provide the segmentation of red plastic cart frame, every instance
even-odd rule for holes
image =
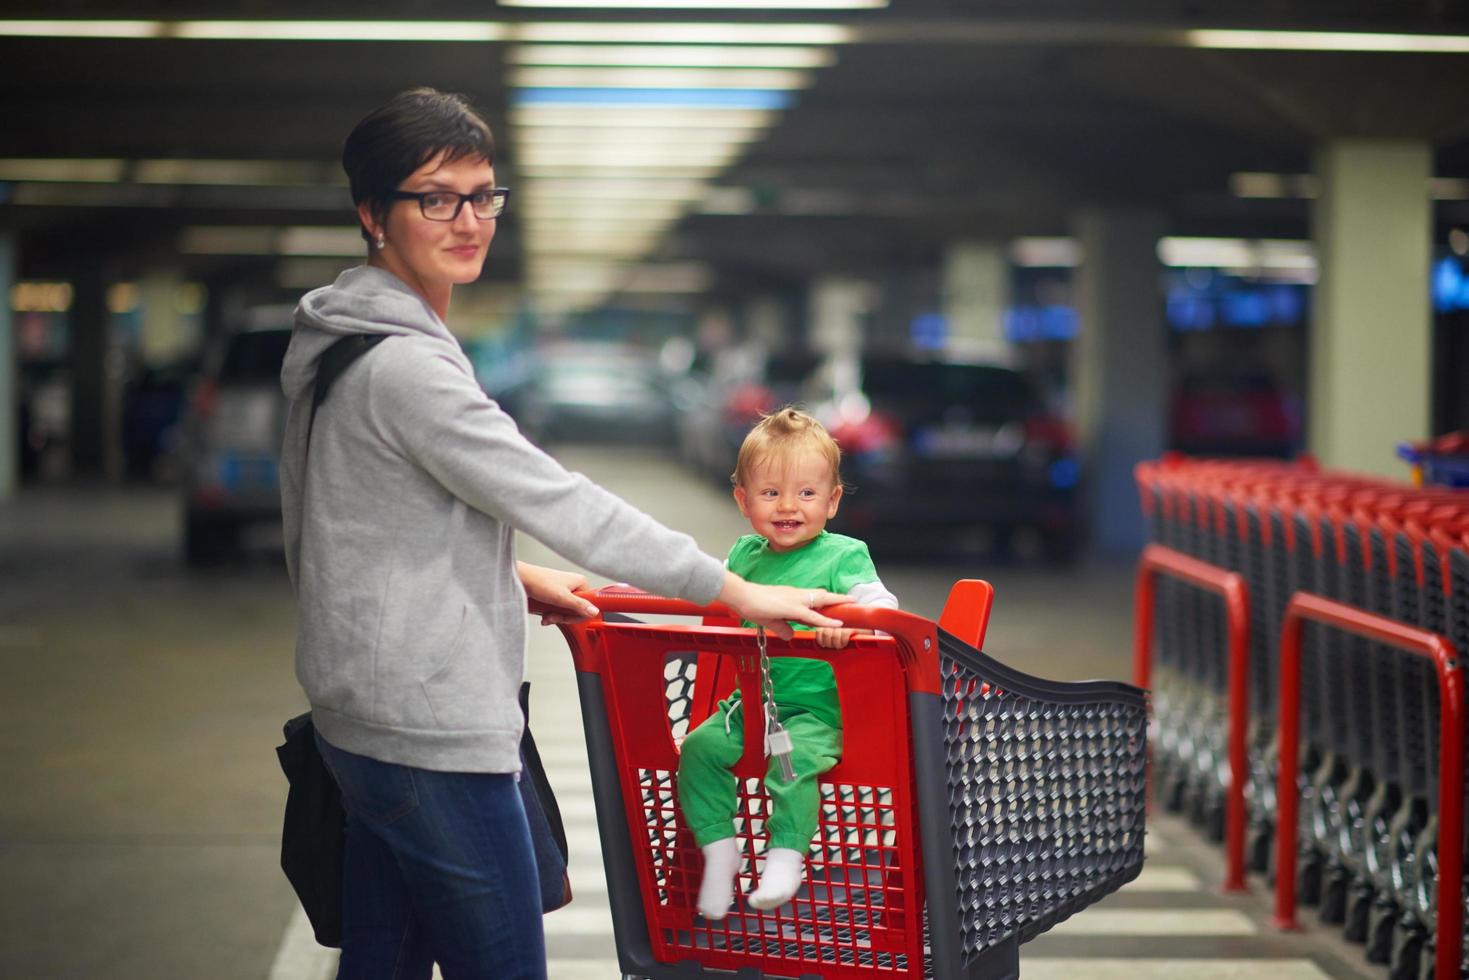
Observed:
[[[1465,702],[1463,673],[1452,644],[1445,637],[1310,593],[1296,593],[1286,607],[1280,642],[1280,708],[1276,888],[1274,922],[1279,929],[1298,929],[1295,913],[1296,866],[1298,823],[1298,763],[1301,673],[1300,666],[1303,626],[1308,620],[1429,658],[1437,669],[1440,697],[1439,827],[1435,980],[1456,980],[1459,976],[1463,922],[1462,879]]]
[[[1154,642],[1153,629],[1157,578],[1163,576],[1178,579],[1222,596],[1227,614],[1228,652],[1228,734],[1229,784],[1226,789],[1225,816],[1226,873],[1222,891],[1229,893],[1246,891],[1245,868],[1245,788],[1247,764],[1249,649],[1249,595],[1243,577],[1156,543],[1144,548],[1138,567],[1135,596],[1134,684],[1149,689]]]

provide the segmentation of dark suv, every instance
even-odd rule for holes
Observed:
[[[920,359],[898,354],[866,353],[828,361],[813,377],[807,401],[844,449],[843,477],[852,491],[843,501],[835,526],[856,535],[884,537],[939,552],[964,542],[969,532],[983,529],[1002,550],[1011,544],[1017,531],[1033,532],[1044,554],[1059,561],[1072,558],[1080,542],[1078,464],[1070,428],[1048,410],[1034,385],[1025,374],[1003,365]]]
[[[205,564],[236,552],[242,529],[249,525],[279,523],[281,515],[278,470],[286,407],[280,381],[281,366],[291,335],[291,311],[288,307],[253,310],[242,325],[211,350],[195,387],[185,421],[186,468],[184,482],[184,558],[191,564]]]

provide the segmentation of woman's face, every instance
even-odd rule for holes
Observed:
[[[378,224],[366,207],[358,209],[375,240],[370,249],[373,264],[380,264],[423,294],[443,317],[453,285],[472,282],[480,276],[487,251],[496,231],[496,219],[478,219],[467,201],[452,221],[436,221],[424,217],[416,200],[391,201],[384,223]],[[487,159],[462,157],[446,163],[442,152],[409,175],[397,189],[413,193],[442,191],[466,195],[494,187],[494,171]],[[375,244],[378,233],[384,235],[385,247],[379,250]]]

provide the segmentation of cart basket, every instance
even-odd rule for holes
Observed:
[[[842,604],[824,610],[849,626],[882,631],[887,636],[858,634],[844,650],[823,650],[809,634],[767,640],[770,656],[803,656],[829,661],[835,673],[844,723],[842,760],[823,776],[820,822],[807,862],[807,880],[792,902],[768,913],[749,908],[741,897],[759,879],[769,802],[765,794],[760,711],[744,711],[746,753],[732,770],[739,786],[735,836],[743,855],[736,906],[724,920],[707,921],[695,909],[703,861],[674,797],[679,742],[737,687],[746,704],[759,704],[760,676],[755,631],[738,627],[728,609],[663,598],[620,587],[583,593],[604,615],[562,627],[575,661],[619,963],[625,976],[664,980],[696,978],[998,978],[1019,976],[1018,946],[1136,877],[1143,862],[1147,705],[1144,691],[1116,681],[1066,683],[1029,677],[979,652],[993,590],[972,579],[956,586],[941,622],[975,642],[973,646],[927,619],[896,610]],[[702,617],[698,625],[630,620],[625,613]]]

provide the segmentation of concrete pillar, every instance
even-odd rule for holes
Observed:
[[[18,364],[10,296],[16,277],[17,256],[14,235],[0,229],[0,503],[13,496],[18,486],[19,454],[18,433],[19,422],[18,413]]]
[[[1429,195],[1432,155],[1430,144],[1421,141],[1344,139],[1321,146],[1315,159],[1320,191],[1313,207],[1313,230],[1320,272],[1315,294],[1310,341],[1308,447],[1328,467],[1405,478],[1406,467],[1394,454],[1397,442],[1430,436],[1432,320],[1429,305],[1431,202]]]
[[[941,287],[943,312],[947,325],[947,347],[957,353],[1004,355],[1010,347],[1004,337],[1003,314],[1010,301],[1010,267],[1006,251],[1002,243],[987,241],[961,241],[951,245],[944,255]]]
[[[1072,378],[1077,432],[1082,454],[1088,520],[1096,550],[1107,555],[1133,555],[1143,542],[1143,524],[1132,472],[1136,462],[1156,457],[1165,449],[1166,345],[1157,243],[1166,230],[1163,215],[1148,210],[1098,209],[1079,212],[1074,225],[1084,256],[1077,273],[1077,302],[1081,329],[1073,348]]]
[[[73,300],[68,314],[72,390],[70,428],[72,475],[85,480],[108,476],[109,428],[108,385],[109,313],[106,301],[106,290],[100,260],[93,259],[78,267],[73,277]]]
[[[865,318],[872,304],[873,292],[871,285],[861,280],[839,277],[826,277],[813,282],[809,297],[809,342],[814,350],[825,353],[851,353],[861,350]]]
[[[143,363],[150,366],[166,365],[182,357],[198,345],[199,339],[191,323],[186,327],[186,320],[178,311],[178,294],[183,281],[178,270],[163,268],[148,271],[138,282],[138,296],[141,313],[138,352]]]

